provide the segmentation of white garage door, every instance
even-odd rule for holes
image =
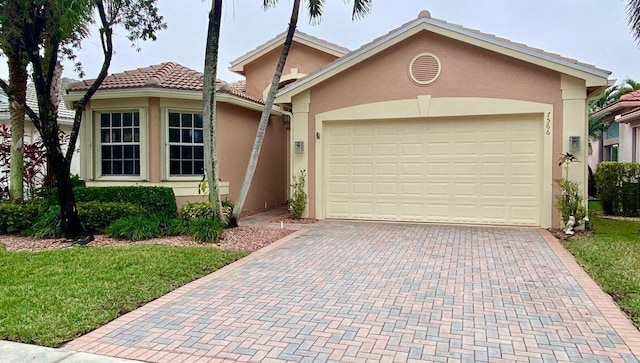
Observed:
[[[437,119],[331,122],[325,122],[323,136],[324,209],[326,218],[515,225],[539,226],[541,222],[542,124],[539,116],[532,115]]]

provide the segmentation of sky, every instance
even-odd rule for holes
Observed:
[[[621,80],[628,78],[640,80],[640,51],[627,25],[626,18],[625,0],[373,0],[371,12],[361,20],[351,20],[351,1],[329,0],[325,6],[322,20],[318,23],[310,23],[306,10],[302,11],[298,26],[301,31],[353,50],[399,26],[416,18],[421,10],[428,10],[433,17],[542,49],[614,72],[610,78]],[[172,61],[201,72],[204,66],[204,51],[210,0],[158,0],[158,6],[169,28],[158,33],[158,40],[138,43],[139,52],[127,41],[124,29],[115,29],[115,53],[110,69],[111,73]],[[280,0],[275,8],[263,9],[261,0],[224,0],[219,55],[218,77],[226,81],[236,81],[243,77],[227,70],[231,61],[252,50],[286,30],[293,0]],[[94,37],[85,40],[78,54],[87,78],[95,78],[102,64],[102,55],[98,38]],[[78,78],[70,62],[65,62],[65,77]],[[7,77],[6,58],[0,58],[0,77]]]

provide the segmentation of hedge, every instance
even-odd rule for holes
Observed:
[[[15,204],[4,202],[0,204],[0,234],[18,233],[30,227],[33,222],[39,218],[46,209],[46,205],[42,203],[33,203]]]
[[[112,223],[121,218],[129,218],[142,215],[144,211],[142,207],[132,203],[124,202],[101,202],[94,201],[90,202],[78,202],[77,205],[79,217],[86,231],[90,233],[101,232]]]
[[[166,187],[142,186],[109,186],[107,187],[78,187],[74,188],[74,195],[77,202],[123,202],[135,204],[141,207],[150,214],[154,214],[171,218],[177,217],[177,207],[174,193],[172,188]]]
[[[616,162],[603,162],[598,165],[595,175],[597,187],[601,201],[604,213],[608,215],[637,216],[640,215],[640,164],[636,163]]]

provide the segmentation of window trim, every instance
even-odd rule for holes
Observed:
[[[146,107],[106,107],[91,110],[92,119],[90,124],[92,128],[92,143],[91,148],[92,152],[91,159],[93,163],[91,170],[93,174],[93,180],[100,181],[148,181],[148,113]],[[121,113],[123,112],[138,112],[140,120],[140,137],[139,141],[140,151],[140,175],[133,176],[123,175],[102,175],[102,153],[101,128],[100,123],[102,114],[113,113]]]
[[[163,135],[163,142],[162,179],[165,181],[191,181],[198,182],[202,179],[202,175],[195,175],[173,176],[170,173],[170,155],[169,130],[169,113],[188,113],[193,114],[197,113],[202,114],[202,109],[187,108],[179,107],[163,107],[161,113],[161,131]],[[203,152],[204,150],[204,138],[203,140]],[[193,188],[197,188],[196,183]],[[204,119],[203,121],[203,128],[204,126]]]

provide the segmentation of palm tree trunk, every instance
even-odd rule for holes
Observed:
[[[260,120],[253,147],[245,174],[245,177],[237,200],[233,210],[233,214],[229,223],[230,226],[237,226],[243,206],[246,200],[258,162],[260,153],[269,119],[284,67],[290,49],[297,24],[300,4],[300,0],[294,0],[293,6],[286,38],[283,47],[282,52],[278,61]]]
[[[204,165],[209,191],[209,200],[212,206],[214,218],[219,218],[225,224],[226,218],[222,212],[222,207],[220,198],[219,175],[219,168],[217,155],[216,110],[216,104],[215,97],[217,70],[218,50],[221,20],[222,6],[222,0],[214,0],[209,15],[209,21],[206,48],[203,85],[203,106],[204,140],[205,160]]]
[[[26,91],[28,74],[26,68],[27,63],[25,59],[24,54],[21,50],[13,48],[7,55],[8,59],[9,77],[9,81],[16,101],[10,103],[11,145],[10,172],[10,199],[12,203],[22,203],[24,196],[23,174],[24,170],[24,133],[25,111],[24,107],[26,96]],[[15,44],[14,47],[19,47]]]

